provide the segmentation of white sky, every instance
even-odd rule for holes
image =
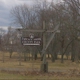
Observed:
[[[34,0],[0,0],[0,27],[5,28],[3,29],[7,29],[7,27],[9,27],[11,22],[9,21],[11,20],[10,17],[10,12],[11,8],[17,5],[26,3],[27,5],[31,6],[33,4]],[[61,1],[59,0],[53,0],[56,2],[57,1]],[[49,1],[51,0],[47,0]]]

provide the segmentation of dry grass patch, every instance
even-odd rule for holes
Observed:
[[[19,57],[18,53],[14,52],[12,55],[12,58],[9,57],[9,53],[7,52],[4,53],[4,64],[2,60],[3,58],[3,52],[0,52],[0,68],[14,68],[27,69],[25,70],[32,69],[39,69],[40,71],[40,68],[42,61],[39,60],[41,59],[35,60],[30,59],[30,61],[28,60],[25,62],[22,58],[21,62],[21,66],[19,66]],[[52,61],[50,59],[46,59],[48,60],[48,63],[49,67],[48,65],[49,70],[55,70],[53,69],[58,70],[56,69],[61,70],[67,70],[76,68],[80,68],[80,64],[76,64],[75,62],[73,63],[69,60],[64,60],[64,61],[63,65],[61,62],[60,64],[60,60],[56,60],[53,64]],[[59,54],[58,58],[60,56]],[[31,55],[30,54],[30,56],[31,56]],[[23,56],[22,55],[22,57],[23,57]]]

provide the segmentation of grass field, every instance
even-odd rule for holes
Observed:
[[[44,74],[46,75],[42,74],[40,75],[36,74],[38,75],[34,75],[30,74],[32,75],[29,74],[25,76],[23,76],[19,74],[15,75],[17,74],[12,74],[4,72],[0,72],[0,80],[80,80],[80,77],[66,76],[68,77],[64,76],[59,76],[55,75],[54,77],[54,75],[50,76],[49,74]]]
[[[55,63],[52,63],[50,59],[48,61],[48,71],[50,72],[46,73],[42,73],[38,72],[40,71],[40,66],[42,62],[42,61],[39,60],[41,59],[35,60],[30,59],[30,61],[28,60],[25,62],[22,58],[21,62],[21,66],[19,66],[19,57],[17,53],[13,53],[12,58],[9,58],[9,53],[4,53],[4,64],[3,61],[3,54],[1,51],[0,56],[0,80],[2,79],[5,80],[18,80],[16,79],[23,80],[30,80],[28,79],[32,80],[30,79],[34,80],[32,79],[37,80],[52,80],[50,79],[55,80],[63,80],[61,79],[66,80],[80,80],[80,64],[78,63],[73,62],[75,63],[73,63],[69,60],[65,60],[63,64],[59,62],[61,61],[60,60],[56,60]]]

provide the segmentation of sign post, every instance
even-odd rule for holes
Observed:
[[[42,49],[43,63],[41,64],[41,71],[43,71],[43,72],[48,72],[48,62],[46,61],[46,51],[51,41],[52,41],[53,38],[54,38],[54,36],[57,31],[59,26],[56,27],[55,28],[54,30],[46,30],[45,21],[43,21],[43,29],[42,30],[24,30],[24,29],[17,29],[22,31],[26,31],[26,32],[40,32],[40,33],[43,33],[43,50]],[[40,38],[36,38],[32,36],[29,39],[27,36],[26,38],[22,38],[22,43],[23,45],[40,45],[41,42],[41,39]],[[48,43],[46,43],[46,32],[51,32],[52,34],[49,40]],[[37,40],[35,41],[35,40]],[[36,41],[38,41],[36,42]],[[35,43],[34,42],[35,42]]]
[[[44,72],[48,72],[48,65],[46,61],[46,51],[43,51],[43,63],[41,65],[41,71]],[[44,29],[43,36],[43,50],[45,50],[46,44],[46,28],[44,20],[43,23],[43,31]]]

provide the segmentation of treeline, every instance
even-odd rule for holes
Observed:
[[[59,30],[56,34],[54,38],[50,44],[46,52],[47,55],[48,53],[48,58],[50,53],[52,55],[51,60],[54,62],[57,58],[58,54],[62,55],[61,56],[61,63],[63,63],[64,59],[64,55],[66,55],[68,59],[69,54],[71,57],[72,62],[76,61],[79,62],[80,56],[79,51],[80,53],[80,0],[63,0],[63,2],[58,3],[54,3],[54,1],[49,2],[46,0],[41,0],[43,1],[38,1],[32,6],[31,7],[26,5],[26,4],[15,6],[16,7],[12,8],[11,13],[13,19],[13,23],[15,26],[19,26],[23,28],[21,29],[31,29],[36,30],[34,29],[39,29],[39,30],[43,28],[43,21],[45,21],[46,25],[46,30],[54,30],[55,27],[59,26]],[[3,40],[5,42],[3,42],[6,47],[10,52],[12,54],[13,51],[18,51],[20,54],[20,52],[24,53],[24,59],[26,62],[26,54],[28,53],[32,53],[34,59],[36,60],[37,58],[37,54],[40,53],[40,56],[43,47],[42,45],[38,46],[23,46],[21,45],[20,36],[22,35],[23,36],[25,37],[29,35],[31,33],[25,31],[19,32],[16,30],[11,29],[11,27],[10,27],[7,34],[2,37],[4,37]],[[52,33],[46,33],[46,42],[48,41]],[[42,33],[34,33],[35,36],[38,36],[42,38]],[[42,57],[41,60],[43,59]],[[10,56],[11,58],[11,55]]]

